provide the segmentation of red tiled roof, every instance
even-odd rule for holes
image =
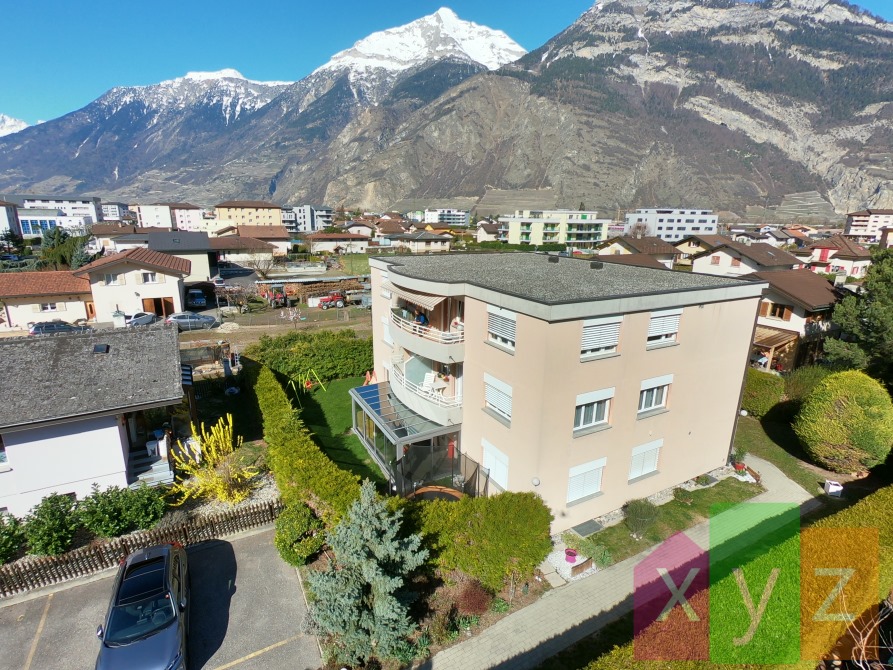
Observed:
[[[743,278],[755,278],[769,282],[770,288],[787,296],[810,311],[825,309],[833,305],[839,300],[840,296],[831,283],[820,275],[809,270],[794,269],[790,270],[765,271],[748,274]]]
[[[168,254],[140,247],[129,249],[125,251],[101,258],[75,271],[75,275],[82,276],[99,269],[127,262],[136,265],[168,272],[174,274],[188,275],[191,270],[191,261]]]
[[[612,243],[616,242],[638,253],[653,255],[654,254],[668,254],[675,255],[680,252],[673,245],[658,237],[646,237],[638,238],[631,236],[622,236],[607,240],[599,246],[606,247]]]
[[[322,240],[368,240],[368,236],[351,233],[315,233],[304,236],[304,239],[317,241]]]
[[[218,251],[252,250],[263,251],[267,251],[273,249],[273,245],[254,238],[229,235],[230,236],[215,237],[209,239],[210,249]]]
[[[667,267],[653,256],[645,253],[631,253],[629,254],[616,254],[598,255],[597,260],[605,262],[612,263],[657,269],[667,270]]]
[[[695,259],[709,255],[725,248],[732,250],[742,257],[750,259],[763,266],[768,267],[783,265],[788,265],[792,266],[800,264],[800,260],[791,254],[766,243],[754,243],[749,245],[733,241],[728,241],[710,250],[691,256]]]
[[[835,235],[825,240],[818,241],[808,246],[808,249],[838,249],[837,257],[864,258],[870,258],[870,252],[864,247],[841,235]]]
[[[75,277],[71,271],[29,271],[25,272],[12,272],[0,273],[0,298],[60,295],[90,294],[91,290],[89,280]]]
[[[280,206],[270,202],[246,200],[246,201],[233,200],[223,202],[216,205],[215,208],[239,208],[262,209],[281,209]]]
[[[860,211],[848,213],[847,216],[859,216],[882,215],[893,215],[893,209],[866,209]]]

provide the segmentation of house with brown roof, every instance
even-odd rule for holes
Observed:
[[[188,283],[193,282],[209,281],[211,274],[210,266],[211,254],[207,233],[183,230],[170,231],[165,229],[151,228],[139,228],[137,233],[118,236],[113,239],[114,245],[116,251],[124,251],[134,248],[142,248],[160,252],[180,258],[189,262],[191,269],[190,275],[183,280]]]
[[[790,370],[800,366],[812,363],[821,356],[823,340],[832,332],[833,327],[831,319],[834,307],[843,294],[827,279],[806,269],[755,272],[743,278],[769,282],[769,288],[764,291],[754,335],[752,360],[759,365],[771,369]]]
[[[282,208],[274,203],[263,201],[239,200],[233,200],[220,203],[215,206],[216,216],[219,221],[229,221],[236,225],[263,226],[283,226]]]
[[[404,224],[399,221],[385,220],[381,220],[374,224],[376,230],[375,237],[383,237],[386,235],[401,234],[405,233],[409,230]]]
[[[346,233],[314,233],[303,236],[304,243],[311,254],[324,253],[365,253],[370,241],[369,237],[360,234]]]
[[[796,269],[802,265],[801,261],[790,253],[761,242],[745,244],[729,240],[713,249],[692,256],[692,271],[698,273],[725,276],[741,276],[755,272]]]
[[[86,279],[74,276],[71,271],[47,271],[45,272],[20,272],[0,273],[0,331],[11,331],[27,330],[30,323],[60,319],[70,323],[80,319],[95,319],[95,310],[89,283]]]
[[[210,248],[217,258],[217,262],[247,263],[272,261],[275,246],[270,243],[251,237],[228,235],[227,236],[213,237],[209,240]]]
[[[794,252],[803,264],[810,268],[813,272],[831,274],[842,274],[859,279],[864,278],[871,263],[871,255],[868,249],[842,235],[835,235],[827,239],[814,242],[804,248]]]
[[[608,240],[597,245],[599,256],[606,256],[633,254],[645,254],[653,257],[668,269],[672,269],[675,260],[679,252],[672,244],[658,237],[650,237],[620,236]]]
[[[139,311],[151,312],[163,317],[183,310],[183,281],[191,272],[191,261],[165,253],[144,248],[133,248],[126,251],[103,257],[73,272],[74,276],[88,279],[95,306],[97,321],[113,322],[115,312],[133,313]]]
[[[676,262],[679,265],[683,265],[690,266],[692,262],[690,257],[711,250],[729,241],[730,238],[717,234],[705,234],[703,235],[695,235],[689,236],[673,244],[677,251],[678,255]]]
[[[499,223],[480,223],[477,228],[476,235],[476,240],[478,243],[485,242],[494,242],[499,240]]]
[[[272,245],[274,256],[284,256],[288,254],[291,249],[291,244],[292,236],[284,226],[248,225],[239,225],[234,228],[230,227],[217,231],[217,236],[223,236],[235,234],[240,237],[256,239]]]

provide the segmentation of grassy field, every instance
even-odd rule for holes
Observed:
[[[300,417],[311,432],[322,450],[340,467],[358,475],[363,479],[367,478],[380,485],[387,481],[356,436],[352,434],[352,405],[348,390],[364,383],[362,376],[334,381],[327,384],[325,390],[318,386],[309,393],[300,392],[297,397],[300,407]]]
[[[735,441],[736,446],[742,446],[749,453],[768,461],[780,469],[787,477],[796,482],[812,495],[820,494],[819,486],[823,483],[823,478],[814,470],[805,465],[806,457],[800,446],[797,438],[788,424],[781,422],[773,422],[767,419],[759,420],[750,416],[739,418]]]
[[[707,519],[712,505],[719,503],[738,503],[749,499],[762,492],[762,488],[757,485],[741,481],[734,478],[728,478],[711,487],[691,492],[691,505],[674,500],[658,507],[658,515],[654,524],[641,540],[633,539],[627,526],[622,523],[605,529],[590,538],[607,547],[615,564],[665,540],[678,531],[687,529]]]
[[[347,274],[354,275],[362,275],[369,274],[369,257],[365,254],[347,254],[340,257],[341,262],[344,266],[344,270]]]

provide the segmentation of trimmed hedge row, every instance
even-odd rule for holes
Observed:
[[[274,337],[263,335],[259,342],[246,349],[245,355],[262,363],[278,373],[297,380],[309,375],[314,383],[319,377],[323,382],[350,377],[361,376],[373,366],[372,338],[359,338],[353,330],[343,330],[298,331]]]
[[[768,413],[781,399],[785,391],[785,383],[783,377],[760,371],[754,368],[748,368],[746,372],[745,386],[742,401],[742,408],[755,417],[761,417]]]
[[[360,497],[359,477],[349,472],[341,469],[322,452],[312,439],[310,433],[297,415],[285,391],[272,370],[262,365],[257,373],[254,389],[263,420],[264,436],[268,446],[268,463],[273,473],[286,506],[308,504],[328,528],[332,528],[347,512],[354,501]]]

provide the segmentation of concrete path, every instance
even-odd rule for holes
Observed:
[[[581,580],[572,582],[551,590],[540,600],[506,617],[474,637],[439,653],[420,666],[428,670],[481,670],[495,668],[517,670],[525,670],[536,666],[631,610],[634,567],[652,552],[652,548]],[[801,512],[809,510],[821,503],[770,463],[750,455],[747,463],[761,474],[765,492],[753,498],[750,502],[792,503],[801,505]],[[709,522],[704,522],[686,531],[686,535],[705,550],[709,545]],[[748,529],[742,526],[740,533]]]

